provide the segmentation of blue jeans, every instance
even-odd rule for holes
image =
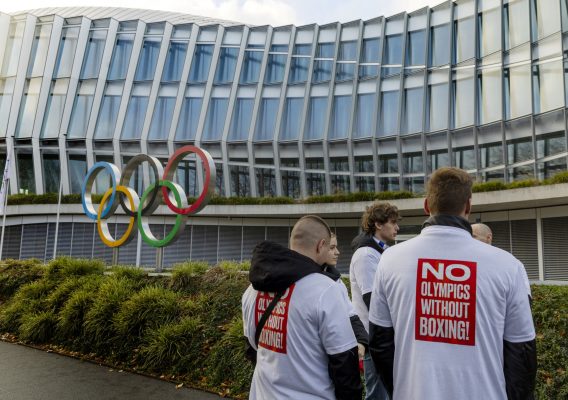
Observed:
[[[364,369],[365,384],[366,394],[365,400],[389,400],[388,394],[380,378],[377,373],[369,352],[367,351],[363,359]]]

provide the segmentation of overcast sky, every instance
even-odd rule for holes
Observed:
[[[428,5],[438,5],[444,0],[162,0],[158,1],[138,0],[21,0],[11,1],[3,0],[0,4],[0,11],[10,13],[16,11],[47,7],[92,6],[101,6],[158,9],[219,18],[257,25],[269,24],[275,26],[279,26],[291,24],[298,25],[313,23],[323,24],[337,21],[346,22],[357,19],[370,19],[381,15],[390,16],[403,11],[414,11]]]

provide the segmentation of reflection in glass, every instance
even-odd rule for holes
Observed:
[[[258,118],[255,130],[255,140],[273,140],[275,133],[275,125],[279,102],[279,98],[263,98],[260,105],[260,109],[258,113]]]
[[[374,177],[370,176],[355,176],[355,185],[356,191],[361,192],[374,192],[375,188]]]
[[[305,82],[307,79],[308,71],[309,67],[310,59],[309,57],[292,57],[289,75],[289,83],[291,84]]]
[[[264,168],[256,168],[256,180],[258,196],[261,197],[271,197],[276,196],[276,184],[275,173],[274,169]]]
[[[131,96],[128,106],[126,115],[122,131],[122,139],[140,139],[141,137],[143,126],[148,104],[148,96]]]
[[[245,84],[257,83],[259,77],[263,56],[264,53],[261,51],[245,51],[242,70],[241,72],[240,83]]]
[[[363,39],[362,46],[361,63],[379,63],[380,42],[380,38],[370,38],[368,39]]]
[[[312,78],[313,82],[318,82],[329,81],[331,78],[331,74],[333,65],[333,61],[323,60],[315,60],[314,63],[313,76]]]
[[[35,118],[39,98],[39,94],[42,78],[34,78],[32,79],[26,80],[26,84],[23,97],[21,101],[16,130],[16,137],[31,137],[32,135]]]
[[[426,36],[426,30],[419,30],[419,31],[408,32],[407,50],[406,53],[406,65],[414,66],[417,65],[425,65],[425,58]]]
[[[355,63],[337,63],[336,68],[336,81],[342,81],[351,80],[354,78],[355,74]]]
[[[211,98],[202,135],[202,140],[221,140],[228,106],[228,98]]]
[[[354,157],[355,167],[355,172],[363,173],[366,172],[370,173],[374,172],[373,156],[356,156]]]
[[[444,129],[446,129],[448,124],[448,106],[449,102],[448,97],[449,96],[447,83],[442,83],[440,84],[435,84],[429,85],[429,131],[434,131]]]
[[[355,41],[348,41],[344,42],[341,42],[339,48],[338,60],[341,61],[354,61],[356,60],[357,46],[357,42]]]
[[[50,94],[47,101],[41,133],[42,138],[58,137],[60,130],[63,114],[68,84],[68,80],[66,79],[53,81],[51,87]]]
[[[7,78],[3,79],[0,79],[0,130],[5,131],[7,126],[10,115],[10,109],[14,91],[15,81],[16,78]]]
[[[10,24],[7,41],[5,47],[4,59],[2,64],[1,75],[4,77],[15,76],[17,73],[19,59],[25,25],[25,20],[20,22],[14,22]]]
[[[285,65],[286,63],[287,55],[281,54],[269,54],[266,72],[265,81],[266,84],[271,84],[280,83],[283,81]]]
[[[503,150],[501,141],[496,143],[484,144],[479,146],[481,167],[482,169],[487,168],[494,167],[503,164]]]
[[[478,74],[478,83],[479,97],[478,112],[480,124],[484,124],[502,119],[501,82],[501,68],[493,68],[479,71]]]
[[[211,63],[214,45],[208,44],[197,44],[195,47],[195,51],[190,72],[189,79],[190,82],[206,82],[207,80]]]
[[[558,154],[566,151],[566,139],[565,134],[562,130],[561,132],[555,132],[543,135],[536,136],[536,143],[537,159],[539,159],[550,156]]]
[[[399,191],[400,189],[400,182],[398,177],[383,177],[379,178],[379,183],[380,191]]]
[[[453,91],[454,95],[453,114],[454,122],[453,127],[456,128],[473,125],[474,113],[474,85],[473,76],[471,76],[471,71],[466,71],[466,72],[457,76],[453,81]]]
[[[138,64],[135,76],[136,81],[152,80],[154,76],[161,44],[161,37],[148,37],[144,39],[143,46],[139,57]]]
[[[92,30],[89,35],[84,61],[82,66],[82,70],[80,75],[81,79],[98,78],[100,68],[105,45],[107,33],[107,30]]]
[[[245,166],[241,166],[229,165],[230,176],[230,180],[231,196],[246,197],[250,195],[249,168]]]
[[[43,154],[43,167],[44,189],[44,193],[59,193],[60,167],[59,156],[54,154]]]
[[[237,141],[242,140],[247,140],[248,138],[254,103],[254,98],[237,98],[232,118],[229,134],[229,140]]]
[[[397,134],[398,130],[398,114],[399,90],[387,91],[381,93],[381,101],[379,123],[379,136],[388,136]]]
[[[176,141],[194,140],[196,135],[202,104],[202,98],[189,97],[185,97],[183,101],[180,115],[176,132]]]
[[[334,58],[334,55],[335,43],[318,43],[316,51],[316,58],[326,58],[330,59]]]
[[[533,159],[533,145],[532,138],[528,137],[530,138],[525,138],[513,140],[507,142],[507,148],[508,164],[514,164],[520,162],[527,161]]]
[[[300,98],[286,98],[286,102],[282,119],[282,124],[280,136],[280,140],[294,140],[298,139],[301,128],[301,120],[302,110],[304,102],[304,98],[298,97]]]
[[[168,50],[167,58],[166,59],[162,76],[162,81],[176,82],[180,80],[187,52],[188,42],[183,42],[172,41]]]
[[[537,162],[537,169],[538,179],[542,180],[550,178],[559,173],[567,170],[567,165],[565,156],[548,161],[544,162]]]
[[[322,139],[324,134],[327,112],[327,97],[311,97],[309,107],[307,122],[308,123],[305,136],[304,138],[307,140]]]
[[[380,173],[383,174],[395,174],[399,173],[398,158],[397,154],[385,154],[383,155],[379,155],[379,159]]]
[[[70,76],[77,45],[80,28],[77,27],[63,29],[55,66],[54,71],[54,77],[57,78]]]
[[[415,194],[419,194],[424,193],[424,178],[422,177],[405,177],[404,180],[404,185],[405,189]]]
[[[475,41],[471,39],[474,38],[474,17],[470,17],[460,20],[454,21],[454,62],[456,64],[475,57],[475,49],[474,45]]]
[[[82,184],[85,176],[87,172],[87,164],[86,160],[84,156],[76,155],[70,155],[68,162],[69,180],[71,193],[81,193],[82,189]]]
[[[564,106],[564,93],[558,89],[558,82],[562,82],[563,70],[562,60],[538,64],[532,66],[533,88],[533,92],[534,114],[543,113]]]
[[[220,51],[219,59],[215,75],[214,83],[218,84],[221,83],[228,83],[232,82],[235,71],[239,50],[238,48],[230,47],[222,47]]]
[[[450,25],[447,24],[431,27],[430,32],[430,57],[429,62],[430,66],[439,66],[448,64],[450,60],[450,46],[448,45],[450,41]]]
[[[348,137],[350,129],[350,123],[352,96],[348,95],[349,96],[334,96],[334,98],[331,131],[328,139],[340,139]]]
[[[293,198],[300,198],[300,172],[296,171],[281,170],[282,191],[282,195]]]
[[[32,154],[23,154],[19,153],[17,156],[17,166],[19,189],[27,192],[25,193],[36,193],[35,183],[35,179],[33,159]]]
[[[109,139],[113,138],[121,100],[122,97],[117,95],[105,95],[103,98],[94,135],[95,139]]]
[[[423,97],[423,87],[419,87],[415,88],[410,88],[405,90],[405,98],[404,121],[404,127],[403,129],[405,133],[413,133],[422,131]]]
[[[485,11],[478,16],[479,36],[480,34],[479,47],[479,53],[481,57],[491,54],[500,50],[501,48],[501,7],[497,7],[490,10]]]
[[[52,28],[52,24],[36,25],[34,38],[30,55],[30,61],[28,65],[27,76],[30,77],[39,76],[43,75],[49,44],[50,37]]]
[[[374,93],[367,94],[357,94],[357,103],[356,118],[353,136],[355,138],[371,137],[374,135],[375,131],[373,122],[376,97]]]
[[[125,79],[127,73],[133,46],[134,34],[118,34],[116,40],[112,58],[107,79],[110,80],[118,80]]]
[[[403,172],[406,174],[418,173],[422,173],[424,169],[422,152],[416,152],[414,153],[409,153],[403,154]]]
[[[383,65],[400,65],[402,62],[402,34],[395,35],[391,35],[386,37],[383,61]]]
[[[508,176],[510,182],[515,181],[533,179],[535,178],[534,169],[534,164],[529,164],[508,169]]]
[[[449,155],[447,149],[442,149],[440,150],[433,150],[427,152],[427,161],[428,173],[430,173],[437,169],[442,167],[449,166]]]
[[[306,173],[306,187],[308,196],[314,196],[326,194],[325,176],[324,174],[316,173]]]
[[[514,48],[530,40],[530,31],[527,27],[527,21],[529,21],[529,0],[518,0],[514,1],[510,1],[504,4],[503,13],[503,27],[505,48],[506,50]]]
[[[176,98],[168,96],[159,96],[156,101],[154,112],[152,119],[148,136],[149,140],[167,140],[171,126],[173,114]]]
[[[473,146],[465,146],[467,147],[454,148],[453,151],[454,166],[466,170],[472,170],[476,169],[475,151]]]
[[[196,165],[193,160],[182,160],[179,164],[174,178],[177,183],[181,185],[185,192],[189,197],[194,197],[198,196],[197,178]]]
[[[350,186],[350,179],[349,175],[339,175],[331,174],[330,178],[331,182],[331,194],[347,193],[351,193]]]
[[[529,64],[522,65],[503,69],[504,76],[505,112],[505,119],[511,119],[530,114],[532,110],[531,91],[531,65]]]

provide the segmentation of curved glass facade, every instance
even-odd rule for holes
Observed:
[[[567,129],[568,13],[565,0],[460,0],[395,16],[317,26],[255,27],[172,13],[139,13],[109,8],[36,10],[32,13],[0,14],[0,167],[4,166],[7,150],[14,151],[11,192],[57,192],[61,176],[64,194],[78,192],[84,172],[97,161],[108,160],[124,165],[133,155],[144,152],[165,160],[179,145],[196,144],[208,150],[217,164],[217,190],[220,195],[302,197],[340,192],[401,190],[422,192],[430,172],[445,165],[466,168],[478,181],[542,179],[567,169]],[[201,182],[203,172],[192,158],[181,165],[176,178],[188,193],[195,193],[194,176]],[[137,181],[142,187],[150,178],[142,168]],[[97,190],[107,187],[102,179]]]

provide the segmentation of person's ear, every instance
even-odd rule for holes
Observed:
[[[317,245],[317,249],[316,250],[318,254],[324,251],[324,249],[326,241],[325,239],[321,239],[318,243]]]
[[[429,199],[425,198],[423,207],[426,214],[429,215],[430,215],[430,211],[428,203],[428,200]]]
[[[466,204],[465,213],[466,216],[469,216],[471,212],[471,208],[472,198],[470,197],[467,202]]]
[[[376,230],[380,230],[382,229],[382,225],[377,222],[375,222],[375,226]]]

